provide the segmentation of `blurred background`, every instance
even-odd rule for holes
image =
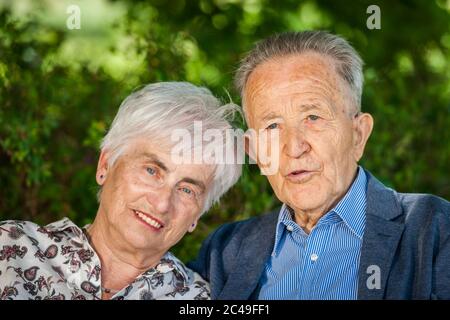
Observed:
[[[343,36],[351,42],[365,61],[365,85],[362,110],[372,113],[375,119],[374,131],[368,143],[362,164],[386,184],[402,192],[432,193],[450,200],[449,166],[450,162],[450,0],[371,1],[339,1],[199,0],[144,1],[82,0],[0,0],[0,220],[13,219],[31,220],[40,224],[46,224],[67,216],[80,226],[91,222],[97,210],[95,173],[100,143],[122,100],[140,85],[157,81],[184,80],[208,87],[218,96],[228,102],[228,91],[236,103],[241,102],[230,84],[239,61],[256,41],[275,32],[291,30],[325,29]],[[185,237],[173,250],[183,261],[193,258],[206,235],[221,224],[258,215],[279,206],[266,180],[255,165],[245,167],[242,179],[201,221],[195,232]],[[366,23],[371,14],[366,13],[367,6],[377,4],[381,10],[381,29],[369,30]],[[74,11],[67,11],[71,4],[80,7],[80,29],[69,29],[67,23]]]

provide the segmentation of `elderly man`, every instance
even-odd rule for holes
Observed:
[[[224,137],[231,127],[225,116],[235,108],[232,104],[221,106],[219,101],[206,89],[182,82],[168,82],[149,85],[129,96],[122,104],[109,131],[103,140],[95,180],[101,186],[98,211],[93,223],[81,229],[67,218],[42,227],[31,222],[17,221],[0,222],[0,299],[209,299],[209,285],[168,251],[174,245],[188,232],[193,231],[202,213],[208,210],[211,205],[237,181],[241,172],[241,165],[215,163],[211,161],[207,164],[176,163],[172,160],[173,132],[178,129],[193,134],[194,122],[201,122],[204,130],[213,129]],[[203,141],[198,140],[192,145],[184,145],[185,151],[202,150]],[[215,148],[234,148],[217,139]]]
[[[279,170],[267,176],[276,195],[283,203],[282,208],[264,216],[222,226],[206,239],[198,258],[191,266],[211,283],[212,299],[450,299],[450,203],[433,195],[415,194],[401,194],[384,186],[370,173],[357,164],[361,157],[373,126],[372,116],[361,112],[361,98],[363,79],[361,59],[352,47],[340,37],[321,31],[277,34],[259,43],[243,61],[236,75],[236,82],[241,94],[248,127],[266,135],[277,130],[279,141],[268,140],[270,147],[279,142]],[[258,164],[263,172],[266,167],[257,156]]]

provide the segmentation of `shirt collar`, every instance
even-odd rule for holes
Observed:
[[[343,198],[339,201],[337,205],[320,219],[318,223],[335,220],[335,219],[329,215],[333,212],[336,213],[339,218],[343,220],[350,229],[358,238],[362,239],[364,231],[365,223],[366,195],[367,178],[363,168],[358,165],[358,172],[356,178]],[[292,229],[288,231],[304,233],[303,229],[297,225],[293,218],[292,209],[284,203],[280,210],[276,230],[274,248],[272,252],[272,257],[279,253],[283,236],[287,229]]]
[[[341,218],[358,238],[362,239],[364,233],[366,204],[366,196],[367,178],[363,168],[359,166],[357,177],[346,194],[338,203],[332,211],[338,214]]]
[[[158,272],[163,273],[173,272],[177,273],[181,275],[185,284],[189,284],[190,280],[190,273],[182,262],[177,258],[170,252],[167,252],[161,259],[157,266],[155,268]]]
[[[280,210],[276,230],[274,248],[272,252],[272,257],[280,253],[282,240],[287,228],[290,231],[295,232],[299,231],[299,233],[304,232],[296,223],[293,218],[293,214],[291,208],[285,204],[283,204]]]

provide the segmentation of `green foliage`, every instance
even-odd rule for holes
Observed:
[[[450,38],[448,1],[376,1],[381,9],[381,30],[367,30],[366,25],[368,1],[302,1],[232,0],[112,1],[102,0],[78,1],[82,13],[80,30],[67,30],[66,25],[68,1],[49,1],[39,2],[22,0],[0,7],[0,219],[23,219],[46,223],[68,216],[80,225],[91,222],[97,211],[95,173],[99,143],[112,120],[121,101],[137,86],[150,82],[168,80],[185,80],[208,87],[226,102],[230,91],[234,101],[240,102],[231,85],[232,75],[240,59],[256,41],[273,33],[286,30],[327,29],[348,38],[361,54],[366,64],[363,109],[373,114],[376,124],[361,163],[387,184],[402,192],[428,192],[450,199],[449,169],[450,137],[450,65],[449,58]],[[245,167],[242,179],[201,221],[194,233],[185,237],[175,249],[175,253],[185,260],[194,257],[204,237],[220,224],[258,215],[279,205],[266,180],[254,165]],[[23,5],[19,11],[17,2]]]

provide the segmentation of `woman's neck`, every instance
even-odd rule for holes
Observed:
[[[101,286],[105,289],[109,290],[102,290],[102,299],[110,299],[114,294],[127,286],[135,280],[138,276],[152,267],[156,266],[162,257],[161,255],[155,255],[152,257],[139,255],[135,250],[125,250],[122,248],[116,248],[113,241],[107,235],[107,229],[103,227],[104,225],[98,215],[94,222],[87,230],[89,241],[91,245],[99,257],[101,265]],[[111,290],[109,293],[104,292]]]

